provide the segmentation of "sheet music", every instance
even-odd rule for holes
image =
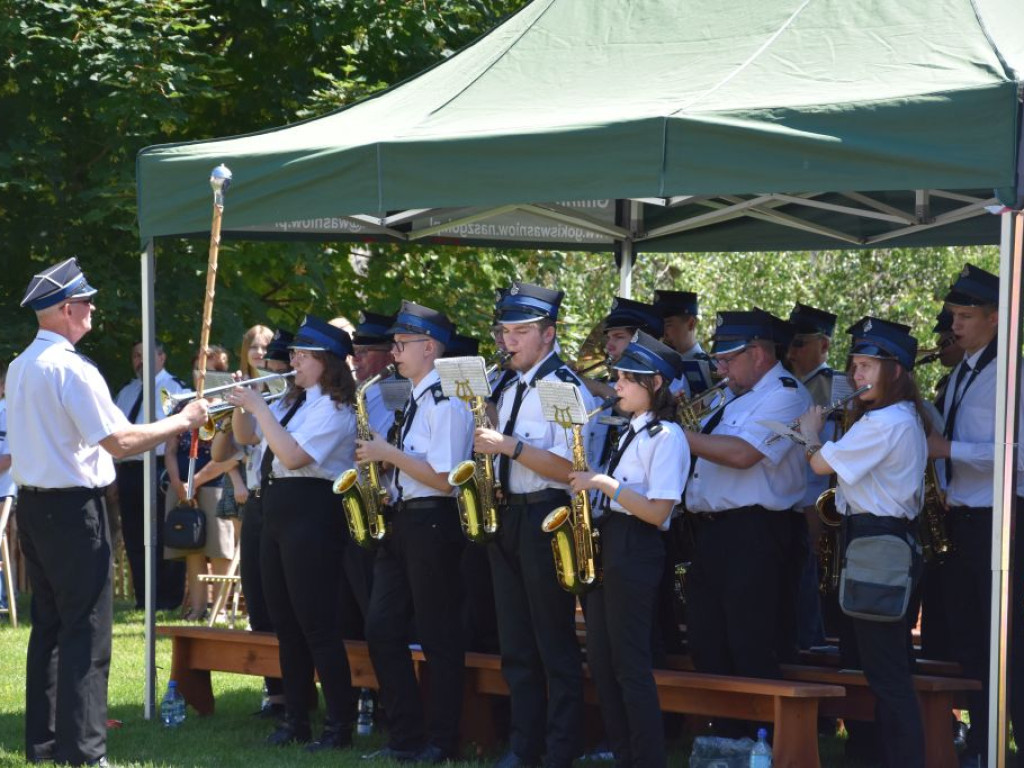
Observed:
[[[393,376],[382,380],[376,385],[379,389],[384,407],[390,411],[399,411],[403,410],[412,392],[412,382],[408,379]]]
[[[587,412],[578,387],[574,384],[566,382],[542,380],[537,382],[536,387],[540,398],[543,417],[547,420],[566,426],[574,424],[585,424],[587,420]]]
[[[468,356],[437,359],[434,364],[441,380],[442,390],[446,396],[468,400],[473,397],[489,397],[491,393],[491,387],[487,379],[485,362],[483,356]]]

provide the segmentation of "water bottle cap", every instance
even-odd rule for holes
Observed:
[[[171,679],[168,683],[168,687],[171,688],[176,688],[176,681]]]
[[[767,738],[767,730],[764,728],[759,728],[757,734],[758,740],[762,740]]]

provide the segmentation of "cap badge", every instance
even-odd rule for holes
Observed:
[[[637,330],[631,339],[631,343],[638,343],[639,341],[639,330]]]
[[[968,277],[970,273],[970,270],[969,265],[965,265],[960,273],[961,277]]]
[[[719,313],[719,314],[716,315],[716,324],[719,328],[720,327],[724,324],[724,319],[723,315]]]
[[[871,331],[872,327],[872,323],[870,319],[865,322],[865,323],[863,327],[863,332],[867,333]]]
[[[361,311],[359,314],[359,323],[362,323],[361,324],[366,322],[366,318],[365,314]]]
[[[518,295],[520,291],[519,283],[513,283],[508,293],[513,296]]]
[[[617,309],[618,307],[618,302],[617,298],[612,301],[610,309],[613,311]]]

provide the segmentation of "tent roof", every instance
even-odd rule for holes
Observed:
[[[708,3],[686,0],[536,0],[490,33],[433,68],[391,89],[323,117],[248,136],[145,148],[137,157],[141,238],[208,232],[208,170],[225,161],[236,175],[223,228],[227,236],[425,239],[490,244],[510,241],[600,249],[631,238],[641,250],[702,250],[759,247],[859,246],[906,236],[909,243],[998,241],[998,226],[984,206],[1016,201],[1021,176],[1021,82],[1024,78],[1024,5],[1018,0],[791,0]],[[630,220],[622,200],[639,201]]]

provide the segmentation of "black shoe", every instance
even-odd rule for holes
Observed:
[[[325,722],[323,731],[319,739],[309,744],[306,748],[307,751],[313,753],[328,749],[344,749],[352,746],[352,734],[350,726],[345,726],[329,721]]]
[[[266,744],[273,746],[283,746],[295,743],[307,743],[311,741],[311,729],[308,721],[288,717],[280,723],[275,731],[266,738]]]
[[[449,761],[449,756],[440,748],[431,744],[421,750],[411,762],[426,764],[439,764]]]
[[[535,768],[539,765],[539,761],[533,761],[522,758],[510,749],[507,753],[494,764],[493,768]]]
[[[415,760],[422,750],[400,750],[386,746],[381,749],[371,753],[363,755],[361,759],[370,760],[391,760],[401,762],[407,762]]]
[[[252,716],[263,719],[283,719],[286,715],[286,709],[284,704],[280,703],[265,702],[261,705],[260,709],[252,713]]]
[[[102,756],[98,758],[85,764],[85,765],[90,766],[95,766],[98,768],[110,768],[108,761],[106,756]]]

